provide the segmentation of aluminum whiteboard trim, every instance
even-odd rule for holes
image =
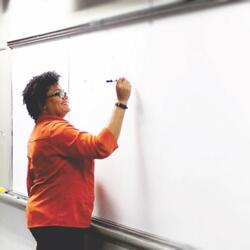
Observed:
[[[0,201],[6,202],[6,203],[22,209],[25,209],[26,207],[27,201],[28,200],[16,194],[11,192],[12,193],[0,193]]]
[[[193,247],[188,245],[175,242],[168,239],[162,238],[152,234],[130,228],[111,221],[106,220],[95,217],[93,217],[91,227],[94,232],[101,236],[105,240],[114,242],[126,247],[134,249],[157,250],[198,250]],[[9,192],[7,193],[0,193],[0,202],[4,202],[8,204],[12,205],[18,208],[25,210],[27,203],[27,197],[13,192]]]
[[[178,243],[168,239],[164,238],[142,231],[130,228],[114,222],[95,217],[92,218],[93,226],[93,230],[101,235],[106,238],[110,238],[112,242],[117,242],[124,246],[124,242],[126,247],[131,247],[136,249],[155,250],[164,250],[162,249],[171,250],[198,250],[192,246],[185,244]]]
[[[163,16],[169,16],[202,9],[207,8],[225,5],[225,4],[234,3],[244,2],[248,0],[186,0],[180,1],[177,0],[176,3],[166,4],[126,13],[97,20],[88,22],[87,23],[71,27],[54,31],[32,36],[10,41],[6,44],[11,48],[12,48],[49,40],[72,36],[74,35],[92,32],[97,30],[106,29],[127,24],[132,23],[140,22],[144,20],[149,20],[155,18],[159,18]]]

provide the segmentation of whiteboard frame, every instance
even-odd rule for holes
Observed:
[[[93,21],[88,22],[83,24],[41,34],[36,35],[7,42],[8,47],[13,48],[26,45],[49,40],[72,36],[79,34],[89,33],[94,31],[101,30],[113,27],[125,25],[125,24],[141,22],[147,20],[163,17],[186,13],[214,7],[224,6],[230,4],[234,4],[242,2],[246,2],[248,0],[176,0],[176,3],[165,4],[140,10],[130,12],[101,19]]]

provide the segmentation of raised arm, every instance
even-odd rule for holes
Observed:
[[[117,81],[116,86],[117,102],[117,106],[114,108],[112,116],[109,123],[107,127],[112,133],[115,137],[118,140],[120,133],[126,109],[129,97],[130,97],[131,89],[131,85],[127,79],[125,78],[119,78]]]

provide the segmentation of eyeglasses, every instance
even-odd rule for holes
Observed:
[[[47,95],[48,98],[51,97],[57,96],[61,98],[65,98],[67,95],[67,93],[63,90],[59,90],[53,94],[49,95]]]

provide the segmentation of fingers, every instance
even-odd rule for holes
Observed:
[[[129,81],[125,78],[119,78],[118,80],[117,78],[117,83],[116,87],[119,88],[126,88],[131,89],[131,85]]]
[[[130,96],[131,91],[131,87],[132,88],[130,83],[126,78],[122,77],[118,79],[117,80],[116,89],[118,101],[126,103],[128,100]]]

